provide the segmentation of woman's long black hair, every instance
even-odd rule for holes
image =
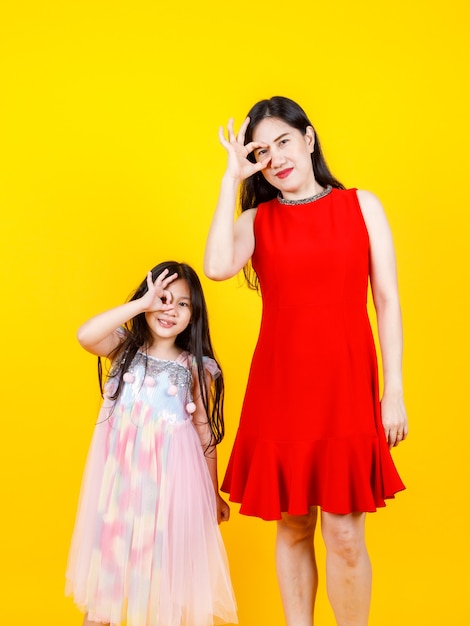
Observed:
[[[248,114],[250,121],[245,134],[245,145],[252,141],[254,129],[264,119],[268,117],[278,118],[305,135],[307,127],[313,126],[303,109],[294,101],[288,98],[280,96],[276,96],[269,99],[262,100],[254,105]],[[267,181],[261,171],[242,181],[240,195],[240,206],[242,212],[255,207],[276,197],[280,191]],[[315,148],[311,156],[315,180],[323,187],[330,185],[334,188],[344,189],[343,185],[333,176],[328,167],[321,148],[319,137],[314,129]],[[250,262],[244,267],[244,273],[249,287],[259,291],[259,283],[258,278]],[[255,155],[251,153],[247,156],[250,161],[255,162]]]
[[[153,282],[164,270],[168,270],[168,275],[176,274],[187,282],[190,291],[191,303],[191,323],[176,337],[175,345],[192,355],[196,361],[198,379],[201,396],[206,412],[212,435],[211,441],[208,447],[219,444],[224,436],[224,418],[223,414],[224,392],[224,381],[222,372],[213,380],[209,392],[207,388],[203,362],[204,355],[217,361],[213,350],[210,335],[207,308],[201,283],[197,274],[188,264],[171,261],[167,261],[159,264],[151,270]],[[123,386],[123,376],[130,366],[138,350],[142,349],[151,344],[151,334],[145,318],[145,313],[141,313],[130,320],[126,323],[122,342],[108,357],[113,363],[109,377],[117,381],[117,389],[109,399],[116,400],[119,396]],[[146,277],[129,300],[137,300],[148,291]],[[98,370],[100,386],[103,394],[103,387],[101,363],[99,359]]]

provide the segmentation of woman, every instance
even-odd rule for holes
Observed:
[[[218,137],[228,153],[228,164],[208,239],[205,258],[205,275],[215,280],[225,280],[243,269],[250,285],[262,288],[263,310],[260,333],[251,367],[240,424],[222,489],[241,505],[240,513],[277,521],[276,564],[287,626],[311,626],[318,578],[313,541],[318,511],[327,552],[327,589],[338,626],[362,626],[367,624],[370,602],[371,568],[364,537],[365,513],[385,505],[385,500],[404,488],[389,451],[406,438],[408,431],[401,376],[402,330],[394,250],[389,227],[380,201],[370,192],[345,189],[329,172],[315,130],[302,109],[290,99],[275,96],[255,104],[236,136],[230,119],[227,140],[221,128]],[[366,306],[369,279],[376,309],[383,366],[384,391],[380,401],[376,354]],[[233,216],[240,184],[241,214],[234,224]]]

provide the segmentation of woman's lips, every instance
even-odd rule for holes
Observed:
[[[282,170],[276,174],[276,177],[283,179],[289,176],[293,169],[294,168],[287,168],[283,170]]]

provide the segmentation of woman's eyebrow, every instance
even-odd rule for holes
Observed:
[[[290,134],[289,132],[285,132],[275,139],[274,138],[274,143],[289,135]]]
[[[285,132],[278,137],[273,140],[272,143],[275,143],[279,141],[290,134],[289,132]],[[260,143],[267,145],[269,145],[269,143],[265,141],[260,141]],[[263,149],[261,148],[257,148],[257,150]]]

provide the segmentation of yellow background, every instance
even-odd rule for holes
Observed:
[[[1,275],[2,307],[1,567],[2,621],[9,624],[80,624],[82,618],[69,599],[63,598],[64,572],[83,466],[99,402],[94,359],[79,348],[74,335],[79,324],[94,313],[123,301],[153,264],[171,257],[191,263],[202,274],[202,253],[226,158],[217,140],[217,128],[233,115],[238,126],[253,102],[279,93],[299,101],[315,123],[332,170],[346,185],[369,189],[383,200],[394,232],[399,268],[406,341],[404,374],[411,435],[393,455],[409,490],[368,519],[368,541],[375,572],[371,623],[377,626],[463,624],[468,618],[469,504],[468,307],[469,167],[468,78],[468,2],[430,0],[299,2],[174,2],[105,0],[5,1],[0,18],[1,229],[2,245]],[[259,317],[260,299],[235,279],[219,285],[204,279],[215,345],[227,379],[226,438],[220,449],[220,473],[224,471],[235,432]],[[274,571],[273,545],[275,524],[238,516],[238,505],[232,505],[232,519],[223,529],[243,626],[284,624]],[[322,577],[317,606],[318,625],[334,625]],[[323,575],[323,547],[317,536],[320,570]]]

